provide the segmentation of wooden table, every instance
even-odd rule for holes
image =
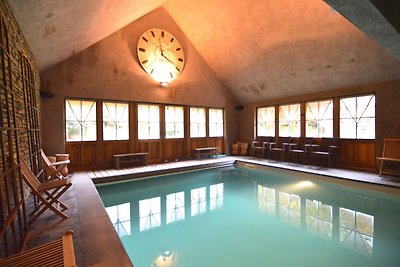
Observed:
[[[216,157],[217,155],[217,147],[207,147],[203,148],[198,148],[194,149],[195,154],[196,158],[196,159],[200,159],[200,156],[203,155],[207,155],[209,157]]]
[[[136,153],[118,154],[114,155],[114,160],[115,168],[118,169],[119,169],[121,164],[130,163],[140,163],[144,165],[147,165],[147,162],[149,153],[145,152],[140,152],[142,153]]]

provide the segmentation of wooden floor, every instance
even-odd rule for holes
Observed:
[[[73,186],[61,199],[70,207],[66,213],[70,218],[63,221],[59,220],[54,214],[47,212],[33,224],[28,245],[33,247],[58,238],[69,229],[74,229],[74,243],[78,266],[133,266],[130,261],[109,219],[92,181],[100,181],[105,178],[110,179],[128,178],[136,175],[143,176],[150,174],[163,173],[167,171],[174,171],[201,166],[206,167],[215,165],[231,164],[237,160],[252,164],[259,164],[271,167],[317,174],[343,179],[388,186],[400,195],[400,177],[385,176],[380,177],[375,173],[358,172],[354,171],[301,165],[247,157],[222,157],[213,159],[192,160],[117,170],[113,169],[108,170],[72,173]]]

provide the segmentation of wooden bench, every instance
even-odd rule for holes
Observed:
[[[136,153],[118,154],[114,155],[114,161],[115,167],[116,169],[120,169],[121,164],[139,163],[140,164],[147,165],[147,162],[149,153],[145,152],[141,152],[143,153]]]
[[[207,155],[209,157],[216,157],[217,155],[217,147],[207,147],[203,148],[198,148],[194,149],[195,154],[196,158],[196,159],[200,159],[200,156],[203,155]]]
[[[52,266],[69,267],[76,266],[72,234],[73,236],[73,231],[69,231],[59,239],[45,244],[19,253],[9,257],[0,259],[0,266],[5,267],[15,267],[42,266]]]
[[[398,172],[388,171],[384,171],[383,165],[384,166],[384,161],[391,162],[395,162],[400,163],[400,139],[384,139],[384,143],[383,147],[382,156],[376,158],[377,160],[378,165],[379,169],[379,175],[380,177],[382,173],[399,175],[399,173]]]

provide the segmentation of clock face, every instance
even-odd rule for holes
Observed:
[[[185,63],[183,50],[179,42],[173,35],[162,29],[150,29],[142,34],[138,42],[137,49],[137,53],[140,64],[147,73],[157,80],[157,74],[162,76],[170,81],[174,79],[182,72]]]

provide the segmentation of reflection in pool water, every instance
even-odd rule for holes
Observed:
[[[277,172],[264,172],[231,167],[212,170],[192,172],[97,187],[115,229],[135,266],[219,266],[356,266],[399,266],[400,258],[400,197],[363,190],[358,190],[333,184],[305,180]]]

